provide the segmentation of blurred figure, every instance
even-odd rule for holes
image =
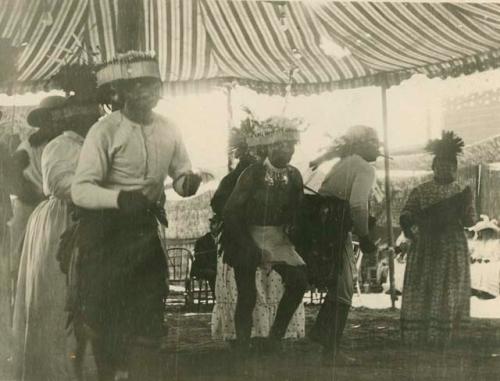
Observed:
[[[191,267],[190,276],[199,279],[208,281],[210,288],[214,293],[215,289],[216,276],[217,262],[217,238],[219,227],[216,221],[212,218],[210,221],[210,231],[196,241],[194,251],[194,260]]]
[[[365,126],[353,126],[335,144],[328,152],[312,162],[310,166],[315,168],[325,160],[340,156],[340,160],[335,164],[325,178],[318,192],[322,199],[322,213],[328,221],[321,250],[322,256],[330,259],[329,266],[323,265],[328,293],[322,305],[309,337],[323,346],[323,360],[326,365],[339,365],[343,363],[353,363],[353,359],[340,352],[340,343],[347,320],[354,290],[354,279],[356,268],[352,242],[352,231],[359,237],[360,248],[366,257],[375,257],[377,249],[370,236],[369,223],[369,199],[376,180],[375,168],[371,165],[380,155],[379,149],[380,143],[376,132],[373,128]]]
[[[500,293],[500,228],[496,220],[490,220],[487,215],[482,215],[481,220],[475,225],[468,230],[474,234],[474,239],[470,242],[469,247],[471,255],[471,281],[472,293],[479,298],[484,299],[490,299],[498,297]]]

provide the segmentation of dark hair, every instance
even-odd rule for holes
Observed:
[[[28,141],[32,147],[38,147],[42,145],[44,143],[49,141],[53,138],[55,134],[48,134],[46,130],[44,129],[40,129],[28,137]]]
[[[123,97],[122,86],[120,84],[114,85],[106,84],[98,88],[97,99],[100,104],[107,105],[113,111],[119,110],[123,108],[124,102]]]

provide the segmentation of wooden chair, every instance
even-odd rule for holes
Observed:
[[[189,305],[192,304],[192,298],[190,282],[190,272],[192,260],[192,255],[191,251],[185,248],[180,248],[175,247],[166,249],[167,261],[168,259],[169,283],[172,285],[184,287],[184,293],[185,305]]]
[[[213,306],[215,302],[215,298],[214,291],[211,290],[209,283],[206,279],[200,279],[196,277],[190,277],[190,293],[192,296],[192,302],[191,306],[195,305],[198,312],[200,311],[202,306]]]

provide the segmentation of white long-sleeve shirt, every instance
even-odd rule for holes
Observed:
[[[348,200],[350,205],[354,228],[355,233],[361,236],[368,235],[369,231],[368,226],[368,204],[371,192],[376,180],[376,169],[358,155],[351,155],[341,160],[335,164],[325,178],[319,190],[320,194],[326,196],[334,196],[343,200]]]
[[[179,132],[175,126],[167,119],[154,113],[152,124],[142,125],[133,122],[117,111],[100,120],[90,129],[83,146],[71,191],[73,201],[76,205],[89,209],[101,209],[118,208],[117,201],[119,191],[139,190],[152,201],[157,201],[164,190],[164,183],[167,175],[176,180],[191,169],[191,163]],[[174,183],[174,189],[182,196],[182,180]]]

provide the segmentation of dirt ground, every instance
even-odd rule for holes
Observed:
[[[467,331],[465,340],[449,349],[445,353],[423,350],[411,352],[402,347],[399,340],[399,311],[358,308],[353,310],[346,329],[343,347],[348,354],[358,360],[359,365],[332,370],[321,366],[319,347],[307,340],[286,342],[283,353],[271,355],[252,355],[244,359],[239,358],[223,343],[214,343],[210,337],[210,314],[193,315],[189,314],[175,313],[169,316],[170,325],[169,346],[171,353],[167,361],[168,379],[182,381],[215,380],[219,381],[240,380],[284,381],[301,380],[315,381],[326,380],[464,380],[500,380],[500,320],[474,319]],[[311,325],[318,309],[312,306],[307,308],[307,327]]]
[[[168,314],[169,330],[168,352],[165,356],[165,381],[206,381],[210,380],[225,381],[274,381],[371,380],[500,380],[500,320],[473,319],[464,341],[454,346],[444,353],[435,351],[419,351],[411,352],[403,348],[399,341],[399,311],[359,308],[353,309],[345,334],[344,351],[358,360],[358,365],[333,369],[321,366],[318,346],[306,340],[290,341],[285,343],[283,352],[271,355],[255,354],[242,358],[231,351],[225,343],[212,341],[210,335],[210,316],[209,312],[187,313],[177,306]],[[0,380],[5,381],[12,379],[9,375],[10,362],[7,353],[2,352],[0,366]],[[308,328],[319,310],[317,306],[308,306],[306,310]],[[93,380],[95,376],[91,374],[88,380]]]

